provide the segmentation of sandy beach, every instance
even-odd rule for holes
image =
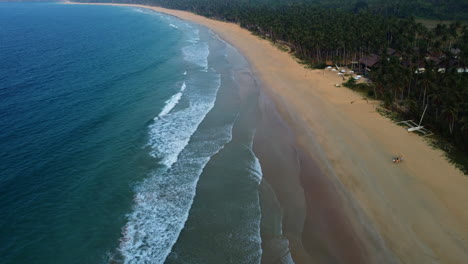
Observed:
[[[314,260],[325,263],[466,263],[468,255],[468,178],[446,160],[442,151],[433,149],[419,136],[408,132],[376,112],[377,102],[366,101],[358,94],[344,87],[335,87],[335,83],[341,83],[341,77],[329,70],[307,70],[289,54],[279,50],[266,40],[261,39],[235,24],[213,20],[187,12],[154,7],[140,6],[171,15],[209,27],[223,39],[238,49],[248,60],[254,73],[260,81],[266,99],[259,105],[264,118],[255,147],[263,168],[265,177],[277,194],[279,203],[286,208],[283,231],[291,243],[291,252],[296,263],[309,263]],[[303,188],[303,193],[281,192],[281,185],[290,186],[294,184]],[[403,155],[405,160],[402,164],[392,164],[391,157],[398,154]],[[280,138],[287,133],[290,140],[283,140],[276,146],[269,146],[274,138]],[[286,127],[287,132],[274,131],[269,134],[268,127],[275,128],[279,126]],[[285,164],[298,163],[300,169],[279,166],[284,159]],[[274,168],[284,168],[280,172]],[[325,241],[319,245],[318,240]]]

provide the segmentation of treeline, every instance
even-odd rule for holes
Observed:
[[[260,6],[273,8],[291,5],[300,5],[315,8],[324,8],[352,12],[357,12],[361,10],[366,10],[372,13],[403,18],[412,17],[436,20],[451,20],[468,21],[468,1],[464,0],[353,0],[257,0],[219,0],[209,1],[197,0],[193,1],[189,0],[167,0],[163,1],[157,0],[139,0],[135,1],[127,0],[114,0],[116,2],[155,4],[187,10],[193,10],[193,7],[200,6],[201,3],[213,6],[213,4],[217,5],[238,6],[247,7]],[[77,0],[80,2],[113,2],[113,0]]]
[[[174,9],[187,10],[204,16],[240,24],[244,28],[277,42],[287,45],[295,56],[313,65],[322,65],[329,60],[335,64],[366,69],[367,65],[363,66],[356,63],[372,53],[380,59],[378,64],[366,72],[374,82],[369,95],[383,101],[388,108],[399,112],[408,118],[418,120],[427,105],[427,110],[423,124],[428,128],[436,131],[463,152],[468,153],[468,73],[462,71],[468,66],[468,29],[460,23],[445,25],[441,24],[433,29],[429,29],[418,23],[411,17],[403,17],[388,6],[376,7],[378,0],[366,2],[362,1],[353,2],[340,0],[330,0],[325,4],[321,4],[322,0],[311,1],[273,0],[142,0],[134,1],[116,0],[116,2],[127,2],[161,6]],[[433,5],[444,2],[443,7],[455,2],[455,6],[464,6],[458,1],[407,1],[407,3],[424,3]],[[398,4],[404,1],[385,1]]]
[[[431,31],[409,20],[410,25],[415,25],[414,33],[401,31],[406,35],[398,50],[397,56],[389,56],[386,52],[382,52],[381,64],[375,70],[370,72],[370,77],[374,82],[378,99],[382,99],[389,108],[397,110],[410,118],[417,120],[422,113],[425,106],[428,106],[423,125],[434,130],[456,145],[458,149],[468,153],[468,29],[458,23],[454,23],[448,26],[444,25],[439,25]]]

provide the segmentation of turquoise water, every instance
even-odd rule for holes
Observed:
[[[258,185],[262,176],[260,166],[252,150],[258,92],[253,81],[248,91],[241,92],[243,88],[235,77],[244,74],[253,80],[246,63],[235,50],[205,28],[144,9],[129,7],[66,5],[54,3],[0,3],[0,263],[259,263],[261,256],[260,220],[261,215],[258,197]]]

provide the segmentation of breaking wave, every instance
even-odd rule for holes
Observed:
[[[197,75],[212,75],[210,76],[199,76],[194,79],[188,79],[181,88],[181,91],[169,99],[166,105],[150,127],[150,145],[152,149],[151,154],[160,160],[165,167],[154,172],[136,188],[133,211],[128,217],[128,221],[124,229],[119,249],[124,259],[124,263],[132,264],[149,263],[163,263],[169,254],[181,231],[188,217],[189,211],[194,200],[197,183],[204,167],[213,155],[219,151],[231,138],[232,130],[232,124],[224,127],[215,127],[211,133],[203,132],[203,135],[209,134],[211,138],[202,140],[195,135],[200,124],[214,105],[217,93],[221,83],[221,76],[213,72],[201,72]],[[175,107],[182,98],[188,102],[189,106],[181,109]]]
[[[208,67],[208,62],[209,48],[207,43],[197,43],[184,47],[183,50],[184,58],[188,61],[197,65],[205,69],[205,71]]]
[[[158,117],[154,118],[156,119],[160,118],[168,114],[177,104],[180,100],[182,96],[182,92],[184,91],[186,87],[186,83],[184,82],[179,92],[171,97],[170,99],[165,102],[166,104],[158,116]]]

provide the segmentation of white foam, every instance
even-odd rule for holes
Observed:
[[[260,199],[257,193],[257,198],[255,202],[255,209],[257,212],[258,216],[256,219],[252,219],[252,236],[251,241],[257,242],[251,247],[258,246],[258,254],[257,258],[259,263],[261,263],[262,250],[261,245],[262,241],[261,236],[261,212]],[[258,186],[262,179],[263,175],[261,165],[258,158],[256,156],[251,147],[250,149],[253,157],[253,161],[249,167],[251,179],[255,181]],[[252,142],[253,145],[253,139]]]
[[[175,25],[171,23],[171,24],[168,25],[174,28],[178,29],[180,28]]]
[[[219,88],[221,80],[219,75],[217,75],[216,83],[212,84],[216,89],[205,90],[201,93],[191,93],[186,95],[190,104],[190,107],[174,112],[161,118],[156,119],[154,123],[150,127],[151,130],[150,135],[151,135],[149,143],[152,147],[151,155],[161,159],[161,163],[169,168],[177,161],[177,157],[188,143],[191,136],[196,130],[198,126],[214,105],[217,90]],[[183,85],[181,89],[183,91],[187,87]]]
[[[161,118],[162,117],[169,113],[175,106],[179,101],[182,96],[182,93],[180,92],[176,93],[178,94],[173,95],[170,99],[166,101],[166,105],[165,106],[160,113],[157,118]]]
[[[184,82],[179,92],[171,97],[149,128],[151,155],[161,160],[165,167],[153,173],[136,187],[134,203],[131,213],[127,216],[128,220],[122,231],[122,238],[118,249],[123,258],[125,264],[164,263],[186,222],[196,193],[196,188],[200,175],[212,156],[231,140],[233,123],[203,133],[203,140],[199,140],[199,133],[195,134],[200,124],[214,105],[217,93],[221,83],[221,76],[217,74],[217,80],[211,83],[204,80],[202,85],[195,85],[190,79],[192,70],[186,85]],[[184,58],[189,62],[204,68],[208,72],[202,74],[213,74],[208,69],[209,48],[207,43],[199,43],[198,29],[193,30],[190,26],[191,36],[189,40],[190,45],[183,49]],[[251,251],[246,258],[261,261],[261,249],[260,224],[261,214],[258,200],[245,206],[252,210],[258,210],[258,216],[248,220],[248,242],[260,248]],[[252,178],[255,182],[259,183],[261,179],[261,168],[256,156],[250,167]],[[188,102],[190,107],[177,107],[174,112],[175,107],[180,101],[183,95],[183,103]],[[185,26],[173,23],[185,31]]]
[[[182,96],[182,92],[184,91],[186,87],[186,83],[184,82],[179,92],[171,97],[170,99],[165,102],[165,106],[164,107],[158,116],[158,117],[155,118],[155,120],[160,118],[168,114],[177,104],[180,100]]]
[[[258,184],[260,184],[261,181],[263,176],[262,172],[261,165],[258,159],[252,151],[252,154],[254,159],[250,167],[249,166],[250,175],[251,175],[253,180]]]
[[[210,51],[207,43],[195,43],[190,45],[183,48],[182,49],[184,55],[184,59],[189,62],[193,63],[201,67],[203,67],[206,71],[208,68],[208,58]]]
[[[141,13],[154,15],[157,14],[157,13],[151,10],[144,8],[140,8],[136,7],[132,9],[135,11]]]
[[[280,258],[277,259],[277,263],[288,264],[295,264],[290,252],[290,245],[289,240],[282,234],[282,230],[281,228],[279,229],[280,233],[276,239],[275,243],[277,247],[275,250],[277,251],[277,254],[280,254]]]
[[[122,232],[123,236],[119,248],[126,264],[159,263],[164,263],[185,224],[195,196],[196,188],[199,178],[204,168],[212,156],[218,152],[224,145],[231,140],[233,123],[205,131],[199,135],[185,149],[186,143],[179,144],[185,148],[168,148],[160,151],[173,151],[165,155],[179,154],[179,159],[167,170],[162,169],[154,173],[136,188],[135,202],[133,208],[133,212],[128,217],[128,221]],[[172,140],[188,141],[208,112],[213,107],[216,94],[218,89],[214,89],[210,96],[204,96],[200,98],[191,93],[192,106],[186,110],[178,111],[173,115],[166,116],[172,121],[166,123],[164,118],[155,121],[160,124],[151,128],[151,135],[160,139],[158,143],[164,142],[172,146]],[[179,136],[175,138],[159,137],[170,132]]]
[[[195,28],[195,30],[192,26],[188,25],[187,25],[186,29],[192,30],[187,32],[188,34],[188,38],[187,42],[190,43],[195,44],[199,42],[200,41],[199,30],[200,29]]]
[[[278,244],[278,250],[285,251],[286,254],[282,255],[282,258],[278,259],[278,263],[290,264],[294,264],[294,260],[293,260],[290,252],[289,251],[289,240],[283,235],[282,230],[283,230],[282,226],[282,222],[280,220],[278,229],[279,233],[278,237],[282,237],[275,242]],[[261,165],[258,159],[255,155],[252,149],[253,143],[253,139],[251,144],[250,149],[254,158],[254,160],[249,168],[251,172],[250,174],[259,185],[263,176],[262,172]],[[257,239],[261,241],[260,229],[261,221],[261,210],[260,212],[260,216],[258,220],[257,228],[258,232],[258,237]],[[258,197],[258,208],[260,208],[260,200]],[[262,252],[261,250],[260,248],[260,252]]]

